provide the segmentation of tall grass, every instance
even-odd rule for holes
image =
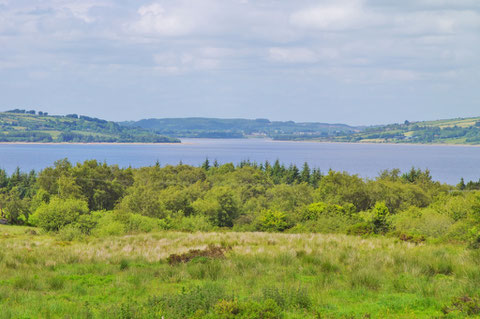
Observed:
[[[195,233],[161,232],[128,236],[94,238],[86,237],[78,241],[65,241],[61,238],[47,235],[33,235],[21,227],[0,226],[0,239],[0,318],[162,318],[295,318],[428,318],[444,316],[445,309],[454,309],[447,317],[464,316],[463,309],[452,300],[472,300],[480,294],[479,253],[461,246],[438,244],[412,244],[389,238],[364,238],[341,235],[250,233]],[[191,249],[204,249],[212,244],[230,247],[225,258],[196,257],[187,263],[171,265],[167,262],[168,255],[185,253]]]

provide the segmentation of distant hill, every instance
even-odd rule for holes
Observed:
[[[360,132],[348,135],[335,137],[333,140],[343,142],[375,142],[380,143],[384,142],[393,143],[420,143],[429,144],[433,143],[446,144],[469,144],[473,145],[480,144],[480,117],[473,117],[469,118],[460,118],[431,121],[413,122],[406,121],[401,124],[394,124],[371,127],[366,128]]]
[[[163,118],[161,119],[146,119],[138,121],[121,122],[120,124],[129,127],[138,127],[169,136],[180,137],[205,138],[240,138],[261,136],[277,139],[301,140],[305,139],[324,138],[347,135],[361,131],[357,128],[342,124],[310,123],[298,123],[291,121],[271,121],[267,119],[229,119],[207,118]]]
[[[291,121],[271,121],[267,119],[226,119],[193,117],[189,118],[174,118],[146,119],[138,121],[115,122],[74,114],[63,116],[52,116],[47,113],[15,109],[7,112],[0,112],[0,142],[74,142],[149,143],[181,142],[177,138],[238,138],[267,137],[276,140],[302,141],[359,142],[384,143],[465,144],[480,145],[480,117],[462,118],[417,122],[406,121],[400,124],[355,127],[343,124],[332,124],[313,122],[298,123]]]
[[[5,112],[0,112],[0,142],[72,142],[83,142],[87,143],[96,142],[123,143],[154,143],[181,142],[177,139],[163,136],[154,132],[139,128],[122,126],[117,123],[87,116],[79,116],[75,114],[71,114],[66,116],[53,116],[43,112],[27,111],[18,109]]]
[[[348,142],[392,143],[455,144],[469,144],[473,145],[480,144],[480,117],[471,117],[430,121],[414,122],[406,121],[400,124],[355,127],[342,124],[312,123],[298,123],[291,121],[270,121],[266,119],[227,119],[205,118],[178,118],[146,119],[134,122],[121,122],[120,124],[129,127],[138,127],[169,136],[180,137],[229,138],[268,137],[277,140],[290,140],[297,141],[308,140],[315,141]]]

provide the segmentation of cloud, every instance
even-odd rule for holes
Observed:
[[[335,31],[348,29],[359,26],[367,21],[367,12],[364,10],[362,2],[357,0],[347,1],[340,0],[335,2],[315,6],[302,9],[295,12],[290,16],[290,22],[294,27],[330,31]]]
[[[393,20],[393,28],[395,32],[403,34],[417,35],[446,34],[454,34],[463,32],[469,29],[478,29],[480,26],[480,14],[470,10],[452,10],[442,11],[422,11],[396,15]]]
[[[132,26],[133,30],[145,34],[154,34],[162,36],[179,36],[189,34],[193,29],[194,31],[195,23],[191,17],[185,16],[177,12],[168,12],[160,3],[153,3],[153,4],[142,6],[138,9],[139,19]]]

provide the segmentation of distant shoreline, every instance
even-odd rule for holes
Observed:
[[[335,144],[349,144],[356,145],[360,144],[369,145],[391,145],[414,146],[450,146],[473,147],[480,147],[480,144],[459,144],[437,143],[402,143],[380,142],[377,143],[373,142],[351,142],[329,141],[325,141],[303,140],[298,141],[280,140],[275,140],[271,139],[272,142],[302,142],[300,143],[307,142],[312,143]]]
[[[301,140],[276,140],[269,138],[240,138],[242,139],[234,138],[231,139],[227,138],[189,138],[184,139],[193,140],[257,140],[262,139],[270,142],[287,143],[307,143],[330,144],[346,144],[357,145],[361,144],[366,145],[392,145],[411,146],[440,146],[471,147],[480,147],[480,144],[458,144],[436,143],[409,143],[371,142],[351,142],[329,141]],[[119,143],[113,142],[57,142],[0,142],[0,145],[189,145],[196,144],[191,141],[187,142],[182,141],[180,142],[151,143],[131,142]]]
[[[178,142],[152,143],[130,142],[121,143],[121,142],[115,143],[117,142],[71,142],[73,143],[67,142],[57,142],[59,143],[53,142],[0,142],[0,145],[174,145],[189,144],[187,143]]]

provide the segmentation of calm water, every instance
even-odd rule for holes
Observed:
[[[324,173],[329,169],[342,170],[358,174],[363,177],[376,177],[381,170],[396,168],[407,170],[413,166],[424,169],[429,168],[434,178],[442,182],[456,184],[462,176],[467,180],[478,180],[480,176],[480,147],[411,145],[355,144],[300,142],[276,142],[262,139],[236,140],[184,139],[182,144],[154,145],[68,145],[62,144],[56,145],[0,144],[0,167],[11,173],[17,166],[25,171],[33,169],[38,170],[52,165],[55,160],[67,158],[72,162],[94,159],[111,164],[118,164],[122,167],[131,166],[136,167],[152,165],[158,160],[162,164],[176,164],[181,161],[186,164],[199,165],[208,157],[212,161],[217,159],[219,163],[232,162],[237,163],[243,160],[262,162],[266,160],[272,162],[277,159],[286,164],[294,163],[300,166],[306,161],[313,167],[320,168]]]

